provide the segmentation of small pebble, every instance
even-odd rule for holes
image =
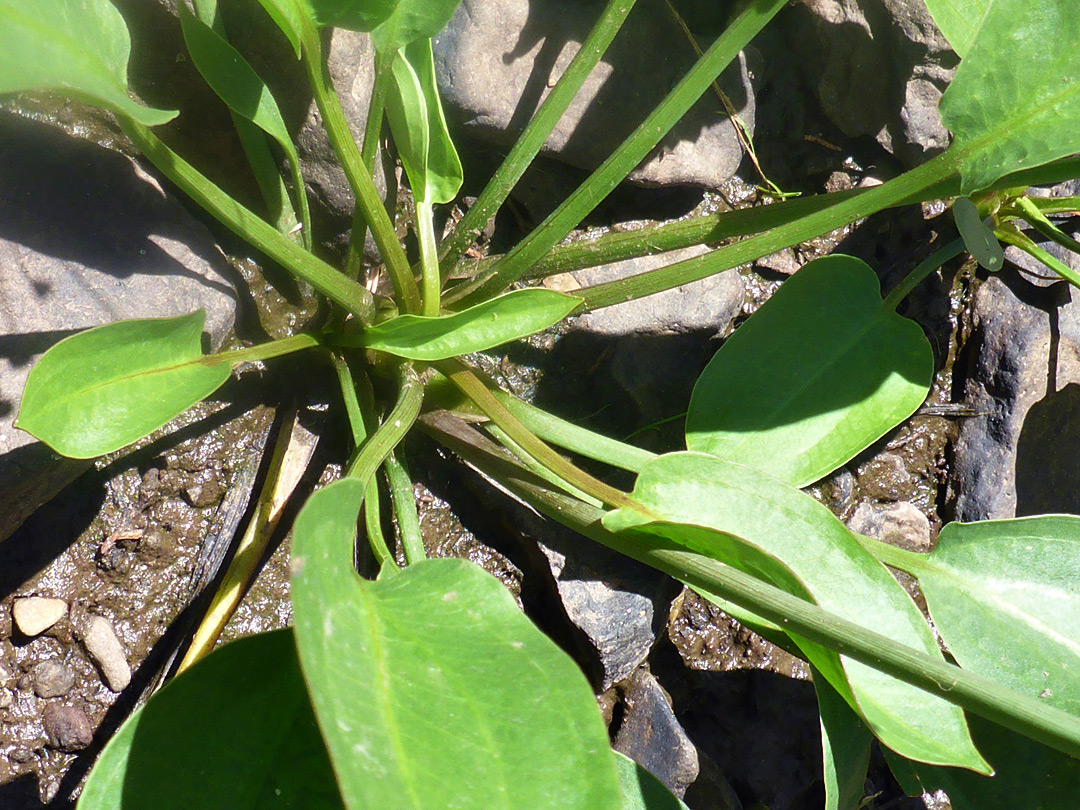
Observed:
[[[50,659],[37,663],[30,671],[35,694],[41,698],[50,698],[66,695],[75,686],[75,675],[73,671],[57,659]]]
[[[93,732],[89,719],[83,711],[75,707],[52,704],[46,706],[43,715],[43,722],[50,746],[63,752],[72,753],[88,747],[93,740]]]
[[[10,708],[13,704],[14,700],[14,696],[10,689],[0,688],[0,710]]]
[[[102,616],[91,616],[82,637],[83,645],[100,670],[109,688],[118,693],[128,686],[131,680],[131,670],[126,657],[126,653],[111,623]]]
[[[929,552],[932,548],[929,522],[926,516],[913,504],[908,501],[889,504],[860,504],[851,518],[848,525],[851,530],[915,552]]]
[[[66,615],[68,607],[66,602],[60,599],[41,597],[23,597],[15,600],[12,610],[14,620],[19,631],[28,637],[35,637],[53,626]]]
[[[6,686],[13,678],[12,673],[4,666],[0,664],[0,686]]]

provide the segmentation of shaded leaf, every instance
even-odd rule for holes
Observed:
[[[998,272],[1004,264],[1004,251],[993,231],[980,215],[977,206],[968,197],[959,197],[953,203],[954,219],[967,250],[981,266],[991,272]]]
[[[924,0],[936,24],[955,52],[963,58],[977,33],[984,16],[992,0]]]
[[[944,124],[955,134],[951,151],[957,156],[964,195],[983,189],[1010,172],[1033,167],[1080,151],[1080,52],[1080,20],[1074,0],[1041,0],[1034,9],[1030,0],[989,0],[984,17],[939,106]]]
[[[312,11],[316,24],[321,27],[332,26],[359,31],[371,31],[388,19],[401,5],[403,0],[296,0],[308,5]],[[432,0],[423,0],[428,4]]]
[[[291,629],[239,639],[222,647],[171,682],[132,715],[108,743],[94,766],[77,806],[82,810],[173,810],[250,808],[254,810],[300,807],[316,810],[340,810],[343,806],[298,665]]]
[[[292,595],[300,660],[347,807],[501,809],[616,810],[621,802],[618,780],[605,729],[590,687],[573,661],[530,623],[502,584],[474,564],[458,559],[428,559],[374,583],[360,579],[352,569],[354,532],[365,483],[345,478],[315,493],[303,508],[294,530]]]
[[[916,572],[932,617],[949,650],[963,667],[991,678],[1016,691],[1039,698],[1060,709],[1080,716],[1080,517],[1062,515],[969,523],[950,523],[941,531],[936,549],[919,562]]]
[[[437,87],[430,39],[423,39],[410,44],[397,53],[391,65],[395,91],[387,95],[386,108],[398,153],[409,177],[411,187],[418,201],[432,203],[446,203],[453,200],[463,181],[462,166],[447,127]]]
[[[580,304],[580,299],[549,290],[532,288],[508,293],[455,314],[436,318],[412,315],[403,315],[367,329],[359,337],[359,345],[409,359],[433,361],[491,348],[534,333],[557,323]]]
[[[176,112],[148,108],[128,98],[127,67],[130,50],[129,35],[122,16],[108,0],[35,0],[31,3],[20,0],[0,0],[0,94],[28,91],[57,91],[127,116],[148,126],[163,124],[175,118]]]
[[[396,51],[418,40],[434,37],[444,28],[460,4],[462,0],[396,0],[394,9],[387,19],[372,31],[372,40],[377,52],[385,54]]]
[[[785,565],[819,606],[929,655],[942,655],[924,618],[903,588],[826,507],[804,493],[753,469],[700,453],[672,453],[646,463],[637,480],[632,497],[667,521],[712,529],[746,541]],[[863,664],[843,657],[843,678],[821,659],[810,658],[840,694],[853,696],[854,706],[881,741],[908,757],[984,770],[985,763],[971,744],[960,708]],[[620,509],[604,515],[604,527],[616,531],[637,527],[649,520],[636,511]],[[717,544],[707,553],[724,563],[742,568],[743,563]],[[794,593],[790,583],[773,583]]]
[[[692,395],[686,421],[686,447],[750,466],[799,487],[812,483],[842,465],[913,413],[926,398],[933,373],[933,353],[918,324],[883,308],[877,276],[863,261],[847,256],[835,255],[815,260],[799,270],[725,342],[699,377]]]
[[[232,369],[228,362],[204,359],[200,340],[206,312],[201,310],[175,318],[122,321],[90,329],[62,340],[46,352],[32,370],[26,383],[15,425],[35,436],[63,455],[74,458],[90,458],[117,450],[153,432],[210,394],[227,380]]]
[[[275,140],[285,155],[292,173],[297,203],[304,229],[305,239],[310,235],[310,215],[298,155],[277,104],[269,89],[240,53],[223,37],[189,11],[182,1],[178,8],[185,42],[193,62],[200,73],[217,95],[236,113],[256,125]]]
[[[1075,810],[1080,792],[1080,761],[973,715],[970,719],[971,730],[976,743],[994,767],[996,773],[992,778],[957,769],[935,767],[907,761],[889,751],[884,752],[889,765],[901,786],[910,796],[942,789],[948,794],[952,810],[990,810],[996,808],[1012,810]]]
[[[873,738],[859,717],[855,714],[844,700],[823,678],[815,677],[813,681],[819,707],[823,760],[823,772],[826,796],[825,810],[856,810],[862,803]]]
[[[310,7],[305,7],[304,0],[259,0],[260,4],[275,23],[288,39],[298,59],[300,58],[304,32],[305,28],[314,25],[313,12]]]
[[[668,790],[664,784],[647,770],[631,759],[618,752],[614,753],[623,800],[621,806],[623,810],[688,810],[685,804]]]

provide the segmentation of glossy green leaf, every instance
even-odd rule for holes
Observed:
[[[955,134],[951,150],[958,158],[962,193],[967,195],[989,186],[1007,173],[1037,166],[1080,151],[1080,47],[1080,20],[1074,0],[1040,0],[1036,7],[1028,0],[988,0],[986,12],[966,54],[940,103],[943,122]]]
[[[857,810],[861,805],[865,795],[865,785],[873,738],[861,720],[824,678],[814,677],[813,683],[817,697],[819,709],[823,759],[823,773],[826,796],[825,810]]]
[[[993,679],[1021,693],[1037,697],[1058,708],[1080,716],[1080,517],[1063,515],[947,525],[940,534],[936,549],[920,561],[916,573],[935,625],[952,654],[962,666]]]
[[[968,197],[959,197],[953,203],[954,219],[967,250],[981,266],[991,272],[998,272],[1004,264],[1004,251],[992,229],[980,216],[977,206]]]
[[[130,50],[130,40],[123,18],[109,0],[33,0],[0,0],[0,94],[47,90],[60,92],[119,113],[148,126],[160,125],[175,118],[176,112],[148,108],[131,100],[128,95],[127,66]]]
[[[444,28],[460,4],[462,0],[396,0],[393,11],[384,22],[372,31],[372,40],[377,52],[386,54],[396,51],[418,40],[434,37]]]
[[[303,508],[294,528],[292,595],[300,660],[347,808],[430,808],[614,810],[622,805],[617,772],[591,688],[573,661],[532,625],[500,582],[467,560],[427,559],[374,583],[360,579],[352,569],[354,532],[365,483],[347,478],[316,492]]]
[[[632,496],[666,521],[712,529],[741,539],[780,561],[822,608],[859,623],[922,652],[940,657],[940,650],[924,618],[903,588],[826,507],[798,490],[753,469],[700,453],[672,453],[646,463],[637,480]],[[839,693],[852,696],[854,706],[882,742],[909,757],[938,764],[953,764],[978,770],[987,767],[970,741],[961,709],[859,662],[842,657],[843,678],[826,662],[810,658]],[[638,512],[622,508],[604,515],[604,528],[618,532],[650,522]],[[722,562],[742,568],[743,562],[717,543],[705,552]],[[773,582],[796,594],[789,583]]]
[[[954,51],[962,57],[966,54],[977,33],[991,0],[924,0],[936,24]]]
[[[688,810],[685,804],[668,790],[663,783],[647,770],[631,759],[618,752],[614,753],[623,800],[621,810]]]
[[[314,26],[313,13],[310,7],[305,6],[304,0],[258,0],[266,12],[288,39],[298,59],[300,58],[303,39],[305,29]]]
[[[448,130],[437,88],[430,38],[410,43],[397,53],[391,65],[394,89],[386,98],[386,111],[400,159],[409,177],[411,187],[418,201],[432,203],[446,203],[453,200],[463,181],[462,166]]]
[[[799,487],[813,482],[845,463],[913,413],[926,398],[933,373],[932,350],[918,325],[883,307],[877,276],[862,260],[836,254],[813,261],[798,271],[726,341],[704,370],[694,388],[686,421],[687,448],[753,467]]]
[[[214,91],[235,113],[254,124],[275,140],[285,155],[292,173],[297,205],[306,238],[310,235],[310,214],[298,155],[276,102],[269,89],[244,58],[228,41],[188,10],[186,4],[181,2],[178,8],[185,42],[193,62],[200,73]]]
[[[934,767],[906,761],[886,750],[885,756],[899,783],[910,796],[943,789],[948,795],[953,810],[1075,810],[1080,792],[1080,761],[1007,730],[977,716],[970,716],[970,724],[974,739],[996,770],[992,778],[957,769]]]
[[[166,686],[126,721],[104,748],[89,777],[78,804],[78,810],[212,810],[299,808],[310,810],[340,810],[343,806],[302,678],[291,629],[244,638],[223,646]]]
[[[433,361],[488,349],[542,330],[560,321],[580,304],[580,299],[545,289],[532,288],[512,292],[454,314],[435,318],[411,315],[404,315],[367,329],[359,336],[359,345],[409,359]]]
[[[316,24],[321,27],[332,26],[359,31],[371,31],[388,20],[402,4],[403,0],[295,0],[306,4],[311,9]],[[428,4],[432,0],[422,0]]]
[[[230,363],[205,361],[200,341],[206,312],[200,310],[178,318],[123,321],[87,330],[62,340],[46,352],[31,371],[24,389],[16,424],[63,455],[75,458],[90,458],[117,450],[151,433],[216,390],[230,376]]]

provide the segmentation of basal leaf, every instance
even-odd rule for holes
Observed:
[[[667,521],[707,528],[740,538],[783,563],[821,607],[929,655],[940,656],[940,650],[924,618],[903,588],[827,508],[798,490],[753,469],[700,453],[671,453],[645,464],[634,487],[633,497]],[[887,745],[909,757],[929,762],[986,770],[986,765],[970,741],[962,711],[948,702],[852,660],[841,657],[846,683],[824,667],[818,667],[841,694],[853,694],[855,707],[877,736]],[[647,521],[637,512],[621,509],[604,515],[604,527],[616,531],[632,528]],[[721,562],[742,567],[740,559],[725,558],[725,549],[718,545],[713,552]]]
[[[28,91],[56,91],[103,107],[150,126],[166,123],[176,116],[176,112],[148,108],[133,101],[128,97],[127,75],[130,41],[123,18],[109,0],[33,0],[0,0],[0,94]]]
[[[941,531],[937,547],[918,565],[917,575],[933,620],[948,648],[962,666],[1070,713],[1080,715],[1080,517],[1063,515],[970,523],[950,523]]]
[[[117,450],[147,435],[209,395],[228,379],[232,367],[227,362],[206,362],[200,342],[206,312],[200,310],[178,318],[123,321],[87,330],[60,341],[43,355],[28,376],[15,425],[41,440],[63,455],[75,458],[90,458]]]
[[[990,4],[991,0],[924,0],[936,24],[955,52],[963,58],[976,35]]]
[[[81,810],[230,810],[241,807],[259,810],[294,807],[315,810],[340,810],[343,806],[301,675],[291,629],[245,638],[229,643],[168,684],[144,706],[136,711],[106,745],[91,773],[77,806]]]
[[[186,4],[181,2],[178,7],[184,38],[193,62],[200,73],[214,91],[235,113],[253,123],[275,140],[287,158],[293,178],[297,205],[305,231],[305,238],[310,234],[310,220],[305,189],[298,156],[277,104],[269,89],[244,58],[228,41],[188,10]]]
[[[823,772],[826,796],[825,810],[858,810],[865,796],[865,783],[871,751],[872,737],[861,720],[838,693],[832,688],[824,678],[815,677],[813,681],[818,700],[823,754]]]
[[[1027,0],[988,0],[985,15],[940,104],[942,119],[954,135],[953,150],[958,162],[965,196],[985,188],[1009,172],[1035,167],[1080,150],[1080,47],[1080,20],[1074,0],[1041,0],[1036,5]]]
[[[685,804],[668,790],[664,784],[647,770],[629,758],[618,752],[614,752],[623,799],[621,810],[688,810]]]
[[[433,361],[491,348],[534,333],[557,323],[580,304],[580,299],[545,289],[532,288],[508,293],[455,314],[435,318],[412,315],[403,315],[367,329],[359,336],[359,345],[409,359]]]
[[[316,492],[305,505],[294,528],[292,595],[300,660],[347,808],[427,808],[565,810],[614,810],[622,805],[618,780],[605,729],[590,688],[577,666],[525,617],[503,585],[470,562],[454,559],[429,559],[374,583],[360,579],[352,569],[354,532],[365,483],[347,478]]]
[[[419,202],[446,203],[453,200],[462,184],[463,169],[448,130],[437,88],[430,38],[410,43],[397,53],[392,64],[394,91],[387,95],[386,109],[400,158],[409,176],[411,187]]]
[[[970,721],[972,736],[995,769],[995,775],[991,778],[958,769],[935,767],[906,761],[888,751],[884,752],[891,769],[902,787],[910,796],[942,789],[947,793],[953,810],[1074,810],[1080,790],[1080,761],[994,724],[972,714]]]
[[[932,350],[917,324],[883,308],[877,276],[863,261],[836,254],[813,261],[798,271],[723,344],[695,384],[686,421],[686,447],[759,469],[796,486],[805,486],[838,468],[913,413],[925,399],[933,374]]]
[[[433,37],[444,29],[462,0],[395,0],[393,12],[376,28],[372,31],[372,40],[377,52],[384,53],[396,51],[418,40]]]
[[[998,272],[1004,264],[1004,251],[993,231],[982,219],[975,203],[966,197],[959,197],[953,203],[954,219],[967,250],[981,266],[991,272]]]

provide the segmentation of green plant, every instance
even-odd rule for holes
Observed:
[[[440,247],[434,236],[432,208],[456,197],[462,174],[435,91],[430,42],[457,6],[457,0],[260,0],[304,63],[319,110],[358,201],[354,247],[370,228],[394,288],[393,301],[376,302],[357,279],[359,250],[342,273],[309,253],[310,225],[295,157],[267,89],[225,40],[213,0],[198,0],[180,13],[193,61],[237,116],[268,204],[266,219],[243,208],[157,139],[150,128],[173,114],[132,103],[126,92],[127,31],[108,0],[0,2],[0,92],[57,89],[112,110],[126,134],[154,165],[208,212],[337,305],[329,329],[208,357],[199,346],[203,315],[106,325],[63,340],[41,358],[26,386],[17,424],[68,456],[91,457],[128,445],[218,389],[237,363],[311,350],[332,355],[357,449],[345,478],[311,495],[294,527],[294,631],[237,641],[196,664],[129,720],[104,753],[85,788],[80,807],[148,806],[561,807],[675,806],[675,800],[611,754],[590,690],[571,662],[524,618],[499,584],[467,562],[425,559],[400,442],[417,426],[546,515],[688,584],[762,635],[811,662],[821,710],[829,808],[858,807],[872,736],[882,741],[904,786],[946,787],[957,808],[998,805],[1056,808],[1074,803],[1080,735],[1079,517],[1051,516],[946,527],[935,552],[919,556],[855,535],[800,489],[844,464],[913,413],[927,396],[933,371],[930,349],[919,327],[894,311],[916,284],[964,249],[959,239],[938,250],[883,299],[872,268],[850,257],[830,256],[804,267],[725,343],[697,382],[686,418],[686,451],[658,456],[567,423],[493,388],[459,358],[545,329],[570,314],[662,291],[745,263],[884,209],[914,201],[957,197],[956,222],[969,249],[989,270],[1001,265],[996,238],[1037,251],[1010,222],[1019,218],[1075,249],[1046,217],[1061,202],[1033,200],[1009,189],[1079,176],[1080,24],[1068,0],[994,0],[927,0],[962,61],[941,107],[955,142],[944,154],[874,189],[787,201],[558,248],[559,244],[661,139],[786,0],[752,0],[628,140],[541,225],[503,257],[473,263],[464,252],[503,201],[632,8],[635,0],[609,0],[586,42],[480,198]],[[362,150],[350,136],[324,64],[319,28],[334,25],[373,32],[378,77]],[[565,295],[538,289],[506,290],[524,278],[738,236],[740,241],[654,272]],[[374,188],[370,172],[385,111],[417,205],[419,284]],[[374,513],[380,467],[385,468],[408,565],[400,571]],[[629,495],[578,468],[550,445],[638,475]],[[883,564],[916,576],[954,663],[947,660],[921,613]],[[374,582],[356,576],[351,555],[358,520],[382,571]],[[249,121],[284,148],[298,192],[291,204],[263,142]],[[374,373],[396,384],[396,399],[383,419],[370,393]],[[443,407],[421,416],[426,390]],[[460,415],[486,417],[484,432]],[[299,220],[304,246],[288,236]]]

